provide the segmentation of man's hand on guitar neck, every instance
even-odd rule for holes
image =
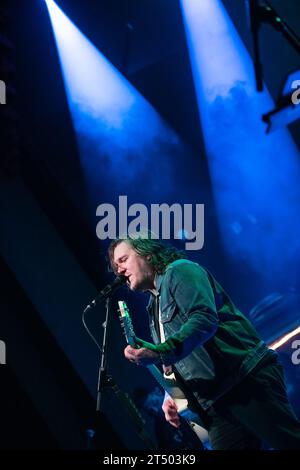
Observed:
[[[129,345],[125,348],[124,353],[125,357],[130,361],[138,365],[146,366],[154,364],[160,361],[160,355],[154,350],[155,346],[142,340],[137,339],[137,347],[133,347]]]
[[[180,419],[179,415],[177,411],[177,407],[175,403],[171,397],[167,394],[166,395],[162,406],[163,412],[164,412],[166,421],[170,423],[173,427],[179,428],[180,424]]]

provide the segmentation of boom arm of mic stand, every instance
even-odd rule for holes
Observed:
[[[288,41],[297,52],[300,53],[300,39],[290,26],[280,16],[269,2],[268,0],[264,0],[267,6],[263,7],[264,9],[264,20],[273,26],[277,31],[281,32]]]
[[[300,53],[300,39],[290,26],[284,21],[269,2],[268,0],[264,0],[264,4],[260,4],[260,0],[246,0],[246,4],[248,9],[248,14],[250,22],[252,35],[254,60],[254,66],[257,91],[263,91],[263,79],[262,66],[260,58],[259,41],[259,29],[262,22],[268,23],[275,29],[283,34],[283,35],[297,52]]]

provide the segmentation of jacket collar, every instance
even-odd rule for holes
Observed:
[[[157,274],[156,277],[155,281],[156,287],[156,291],[159,292],[160,292],[161,286],[165,273],[161,274]]]
[[[148,312],[150,311],[154,300],[155,296],[158,296],[160,293],[161,286],[164,276],[165,273],[161,274],[156,274],[155,278],[155,282],[156,286],[155,290],[148,291],[150,292],[150,297],[146,308]]]

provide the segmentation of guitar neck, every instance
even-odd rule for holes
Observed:
[[[186,398],[183,392],[174,379],[172,378],[165,377],[163,373],[154,365],[148,365],[147,368],[156,380],[165,391],[175,400],[186,400]]]
[[[148,365],[147,368],[160,385],[167,391],[166,388],[166,382],[163,376],[163,375],[159,369],[159,368],[152,364],[153,365]]]
[[[153,365],[146,366],[150,372],[156,380],[167,393],[171,396],[175,398],[185,398],[183,393],[175,382],[172,378],[166,378],[160,370],[160,369]],[[119,301],[119,310],[121,321],[124,331],[127,343],[136,348],[136,336],[133,327],[132,322],[126,303],[123,301]]]

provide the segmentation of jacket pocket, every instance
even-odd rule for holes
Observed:
[[[163,306],[161,309],[161,323],[163,323],[163,324],[171,321],[175,315],[176,311],[176,304],[175,300],[172,299],[168,304]]]

